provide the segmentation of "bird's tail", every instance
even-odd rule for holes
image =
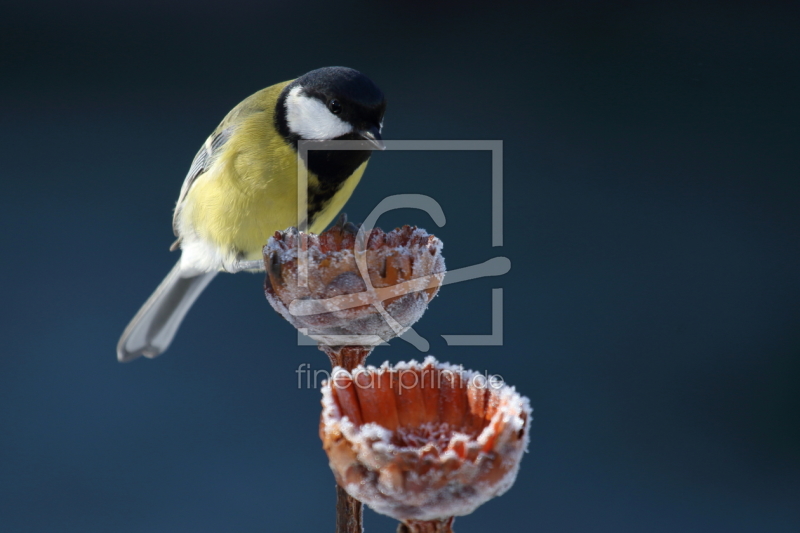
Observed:
[[[216,272],[193,274],[188,275],[180,270],[180,260],[170,272],[140,309],[124,331],[117,346],[117,354],[119,362],[127,362],[135,359],[142,355],[152,359],[168,348],[184,317],[196,299],[214,277]]]

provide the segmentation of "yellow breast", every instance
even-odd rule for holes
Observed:
[[[296,151],[284,141],[273,126],[273,105],[258,106],[248,99],[230,113],[220,128],[235,125],[234,131],[211,167],[199,177],[188,192],[181,210],[182,227],[189,227],[201,239],[217,247],[223,256],[252,260],[260,258],[262,248],[273,233],[298,224],[297,206],[298,202],[298,159]],[[319,233],[334,219],[347,201],[360,180],[366,166],[366,161],[348,179],[312,222],[310,231]],[[256,94],[269,102],[275,102],[280,91],[285,84],[279,84]],[[312,173],[308,178],[312,185],[316,178]]]
[[[298,225],[297,207],[298,203],[297,172],[296,163],[285,167],[259,168],[257,164],[245,165],[247,171],[231,169],[201,178],[187,197],[187,205],[193,205],[184,215],[191,217],[191,224],[198,236],[217,246],[224,255],[238,255],[244,259],[257,259],[261,257],[261,250],[270,236],[289,227]],[[364,172],[366,161],[353,174],[313,221],[309,230],[318,234],[330,224],[348,200]],[[297,157],[292,150],[291,157]]]

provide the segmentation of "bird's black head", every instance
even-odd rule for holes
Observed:
[[[371,148],[384,149],[381,133],[386,102],[383,93],[371,80],[356,70],[343,67],[328,67],[312,71],[291,82],[281,92],[275,110],[275,126],[286,142],[297,150],[299,140],[317,141],[346,140],[369,141]],[[308,199],[308,212],[311,221],[320,212],[353,173],[370,158],[372,150],[362,145],[351,150],[310,149],[304,156],[306,166],[317,178],[313,183],[309,182]]]
[[[295,80],[284,88],[278,100],[275,114],[277,130],[294,146],[298,140],[364,139],[380,145],[382,123],[386,105],[385,97],[379,88],[368,78],[356,70],[344,67],[327,67],[312,71]]]

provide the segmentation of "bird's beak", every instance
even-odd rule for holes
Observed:
[[[386,148],[385,144],[383,143],[381,135],[378,127],[372,127],[364,131],[362,130],[357,133],[365,140],[369,142],[373,145],[379,150],[385,150]]]

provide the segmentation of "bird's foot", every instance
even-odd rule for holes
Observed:
[[[360,228],[360,224],[356,224],[348,221],[347,213],[341,213],[337,219],[336,224],[335,222],[334,227],[338,227],[344,233],[357,234]]]

